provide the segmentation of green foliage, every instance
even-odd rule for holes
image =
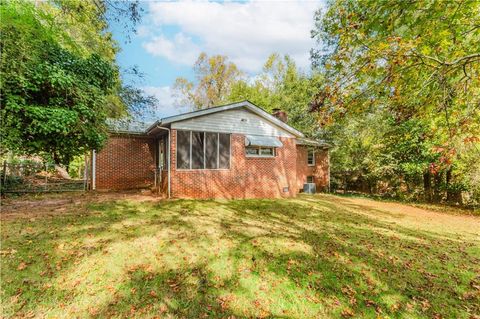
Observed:
[[[82,179],[84,177],[83,173],[85,169],[85,157],[83,156],[75,156],[70,162],[68,168],[69,177]]]
[[[320,45],[320,49],[312,50],[313,65],[325,76],[325,82],[314,99],[313,108],[325,124],[334,125],[364,118],[366,114],[389,114],[387,123],[377,123],[385,130],[378,133],[378,142],[382,147],[382,156],[376,164],[390,168],[394,174],[388,182],[395,185],[395,177],[410,193],[412,187],[421,186],[423,174],[426,189],[430,185],[429,174],[433,175],[435,192],[442,188],[449,191],[462,189],[458,185],[472,184],[462,181],[466,172],[461,169],[467,158],[480,156],[478,148],[480,128],[480,54],[478,45],[480,38],[478,23],[480,16],[480,3],[476,1],[387,1],[367,0],[359,1],[337,0],[328,2],[326,9],[315,14],[315,27],[312,33]],[[345,156],[353,156],[351,150],[344,150]],[[349,135],[354,139],[362,139],[360,135]],[[338,140],[340,136],[333,135],[333,139]]]
[[[2,145],[9,150],[29,154],[50,154],[55,162],[67,164],[76,155],[81,154],[90,149],[100,148],[106,138],[105,121],[107,114],[105,99],[118,84],[118,73],[116,67],[106,60],[95,54],[83,57],[62,48],[48,36],[47,32],[38,24],[28,24],[32,28],[28,30],[17,28],[15,22],[9,21],[2,31],[2,61],[1,72],[3,80],[1,84]],[[11,12],[16,6],[12,4],[12,8],[3,8],[3,16],[23,14],[17,11]],[[25,18],[31,21],[34,11],[24,10]],[[26,53],[31,52],[29,56],[19,61],[15,57]]]
[[[12,151],[18,154],[38,155],[52,159],[57,163],[68,164],[71,159],[92,149],[100,149],[106,138],[106,117],[125,116],[132,105],[141,108],[154,102],[133,88],[122,86],[117,65],[114,60],[117,48],[109,33],[104,32],[107,25],[101,14],[105,11],[105,2],[100,5],[93,2],[75,1],[30,2],[12,1],[2,3],[0,7],[2,19],[1,30],[1,46],[0,87],[2,94],[0,99],[2,124],[1,131],[2,151]]]
[[[288,56],[281,57],[277,54],[272,54],[267,60],[263,68],[263,72],[258,75],[253,83],[246,80],[237,81],[234,85],[228,99],[230,101],[248,100],[257,105],[259,105],[269,112],[276,108],[283,110],[288,114],[288,123],[311,137],[320,137],[320,127],[316,116],[309,111],[310,102],[318,91],[323,78],[318,73],[310,76],[300,71],[296,66],[293,60]]]

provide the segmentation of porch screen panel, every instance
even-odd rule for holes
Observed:
[[[219,137],[219,168],[222,169],[228,169],[230,165],[230,135],[228,134],[221,134],[220,132]]]
[[[177,148],[176,146],[177,154],[176,158],[177,160],[177,168],[180,169],[190,169],[190,131],[177,131]]]
[[[218,143],[218,134],[216,133],[205,133],[205,168],[210,169],[217,169],[218,167],[217,159]]]
[[[192,132],[192,169],[203,169],[204,167],[204,133],[202,132]]]

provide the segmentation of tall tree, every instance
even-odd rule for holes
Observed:
[[[295,63],[288,55],[283,57],[278,54],[272,54],[267,59],[260,74],[252,81],[241,80],[236,82],[233,87],[228,100],[235,101],[247,99],[271,112],[275,108],[279,108],[288,113],[288,123],[312,137],[319,137],[320,131],[320,127],[315,114],[309,113],[309,104],[317,92],[322,81],[322,76],[317,73],[310,75],[305,74],[298,69]]]
[[[196,109],[208,108],[225,102],[227,97],[230,93],[233,84],[240,78],[242,74],[234,63],[228,61],[226,56],[219,55],[209,56],[205,53],[201,53],[194,65],[194,71],[196,80],[195,83],[191,82],[184,78],[177,78],[174,86],[175,94],[179,100],[178,103],[189,105]]]
[[[118,47],[106,30],[107,25],[102,15],[105,8],[99,1],[58,1],[36,2],[11,1],[1,3],[0,8],[2,23],[0,27],[1,39],[0,91],[1,139],[2,152],[7,150],[22,154],[39,155],[52,159],[57,163],[67,164],[76,155],[82,154],[88,150],[101,148],[106,138],[106,117],[126,116],[133,102],[150,101],[136,90],[122,85],[115,57]]]
[[[313,108],[326,123],[334,123],[346,117],[353,117],[357,114],[386,111],[392,115],[392,126],[416,125],[409,133],[428,139],[421,144],[428,148],[418,154],[437,152],[438,163],[425,163],[420,157],[415,162],[423,164],[423,172],[439,176],[455,167],[455,161],[460,160],[459,149],[465,150],[461,143],[477,144],[480,127],[480,53],[479,49],[480,29],[478,23],[480,19],[480,3],[476,1],[385,1],[367,0],[359,1],[335,0],[328,3],[326,10],[317,12],[315,16],[315,28],[311,35],[318,40],[321,49],[312,50],[312,58],[315,67],[325,74],[326,81],[314,100]],[[402,152],[415,152],[416,144],[412,142],[411,148]],[[403,135],[397,130],[397,138]]]
[[[379,1],[372,0],[355,1],[338,0],[330,2],[326,12],[318,11],[315,16],[316,26],[312,34],[327,50],[312,50],[313,63],[326,71],[328,82],[317,97],[316,106],[321,111],[328,109],[326,116],[364,110],[370,107],[380,107],[387,105],[400,121],[415,116],[426,116],[440,113],[443,118],[437,121],[438,130],[448,137],[465,133],[477,134],[479,129],[480,77],[480,53],[478,44],[480,33],[478,22],[480,18],[480,3],[476,1]]]

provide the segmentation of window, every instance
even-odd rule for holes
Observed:
[[[274,148],[260,148],[260,155],[267,156],[274,156]]]
[[[228,169],[230,166],[230,134],[186,131],[177,131],[177,169]]]
[[[219,134],[219,145],[218,149],[219,167],[217,168],[223,169],[227,169],[229,168],[230,160],[230,136],[227,134]]]
[[[305,182],[310,183],[314,183],[314,176],[307,176],[307,181]]]
[[[217,157],[218,149],[218,134],[216,133],[205,133],[205,168],[208,169],[214,169],[218,167],[218,155]]]
[[[202,132],[192,132],[192,138],[191,155],[192,163],[191,168],[194,169],[203,169],[204,167],[204,133]]]
[[[191,152],[190,154],[191,138],[191,132],[189,131],[178,131],[177,134],[177,148],[176,146],[177,152],[177,168],[180,169],[189,169],[190,167],[190,158]]]
[[[313,149],[308,149],[307,154],[307,164],[310,166],[314,166],[315,164],[315,153]]]
[[[246,153],[247,157],[274,157],[275,155],[275,148],[273,147],[265,147],[251,146],[247,146],[246,149]]]
[[[246,155],[250,155],[253,156],[257,155],[258,157],[259,153],[259,148],[253,147],[246,147]]]

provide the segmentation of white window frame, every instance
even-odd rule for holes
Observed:
[[[181,171],[186,171],[193,170],[191,171],[208,170],[231,170],[231,159],[232,155],[231,148],[232,147],[231,134],[229,133],[203,131],[181,130],[177,130],[177,132],[175,135],[175,166],[176,170]],[[189,132],[190,134],[189,164],[189,168],[178,168],[178,162],[177,158],[178,154],[178,131]],[[192,136],[193,132],[199,132],[204,133],[203,138],[204,143],[203,144],[203,151],[204,149],[203,155],[204,159],[203,164],[203,168],[192,168]],[[210,133],[217,134],[217,168],[206,168],[206,157],[205,153],[206,149],[206,133]],[[219,168],[219,134],[225,134],[229,136],[229,163],[228,168]]]
[[[245,155],[246,157],[261,158],[272,158],[276,156],[276,148],[274,147],[268,147],[250,146],[246,146],[245,149]],[[261,150],[263,149],[272,149],[272,153],[271,155],[261,154]],[[256,149],[258,150],[258,154],[249,154],[247,153],[247,149]]]
[[[315,176],[311,175],[308,175],[306,178],[306,183],[315,183]],[[309,182],[309,178],[311,177],[312,181]]]
[[[307,149],[307,165],[310,166],[315,166],[315,150],[313,149]],[[309,155],[311,151],[312,153],[312,163],[310,163],[309,159]]]

